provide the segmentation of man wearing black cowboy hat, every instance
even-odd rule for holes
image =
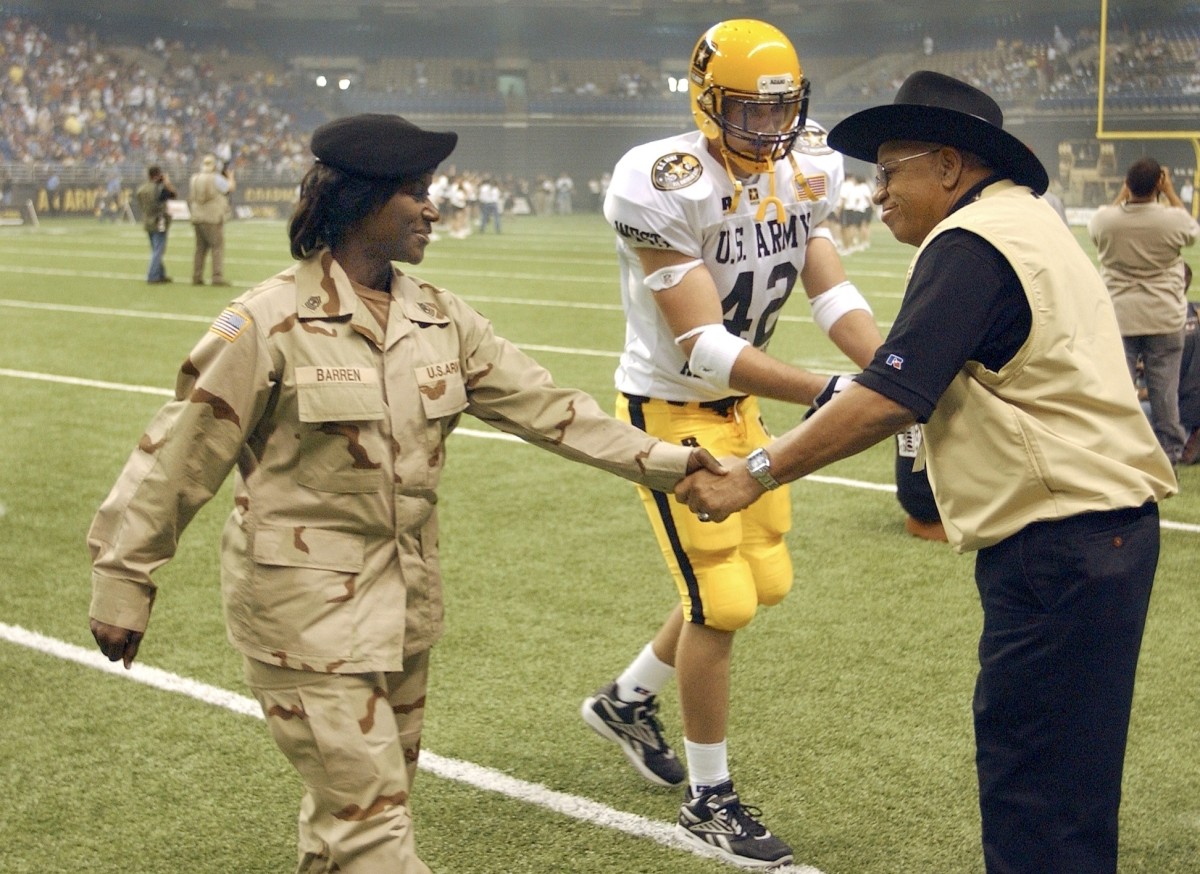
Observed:
[[[894,326],[868,368],[808,419],[767,447],[770,476],[780,483],[794,480],[921,422],[930,481],[951,544],[959,551],[977,551],[976,575],[984,616],[974,708],[985,864],[989,874],[1102,874],[1116,871],[1118,805],[1136,666],[1159,549],[1158,502],[1177,491],[1174,474],[1137,403],[1109,296],[1094,266],[1052,208],[1037,196],[1047,188],[1047,173],[1029,148],[1002,129],[1002,112],[990,97],[965,83],[934,72],[915,72],[902,84],[893,104],[860,111],[832,129],[828,144],[850,156],[877,163],[875,202],[896,239],[919,247]],[[717,520],[759,498],[765,486],[736,461],[726,477],[690,476],[675,489],[679,500]]]

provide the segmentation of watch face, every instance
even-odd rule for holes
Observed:
[[[770,459],[765,450],[760,448],[752,452],[747,458],[747,471],[766,489],[771,490],[779,487],[780,483],[774,479],[770,472]]]

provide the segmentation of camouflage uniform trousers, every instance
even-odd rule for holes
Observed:
[[[247,658],[245,664],[246,681],[260,704],[275,742],[299,773],[305,788],[298,823],[298,874],[429,874],[429,869],[417,855],[409,806],[410,791],[415,776],[423,721],[429,655],[427,651],[405,658],[404,671],[357,674],[318,673],[275,666]]]

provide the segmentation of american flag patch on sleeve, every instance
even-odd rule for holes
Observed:
[[[247,315],[232,308],[226,308],[217,318],[209,328],[210,332],[215,334],[232,343],[243,331],[252,320]]]

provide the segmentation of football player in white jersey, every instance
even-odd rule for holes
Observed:
[[[717,23],[700,38],[691,57],[691,107],[699,130],[634,147],[617,163],[603,208],[618,237],[622,298],[627,319],[626,342],[616,374],[618,415],[665,440],[703,446],[718,457],[750,455],[770,440],[760,419],[758,396],[812,406],[832,395],[838,380],[805,371],[766,354],[781,309],[799,282],[811,304],[814,320],[855,364],[864,368],[882,341],[868,304],[847,278],[825,221],[835,210],[843,177],[842,157],[824,146],[824,130],[806,120],[809,86],[790,40],[775,27],[752,19]],[[647,780],[672,787],[689,781],[676,830],[684,840],[745,867],[770,868],[792,861],[792,850],[741,805],[730,778],[726,742],[733,633],[750,622],[760,604],[776,605],[792,586],[792,564],[783,538],[792,523],[788,490],[781,487],[723,523],[702,522],[668,497],[641,489],[644,504],[682,599],[653,639],[618,678],[583,702],[582,717],[600,735],[615,741]],[[686,751],[687,772],[662,736],[655,694],[677,675]]]

